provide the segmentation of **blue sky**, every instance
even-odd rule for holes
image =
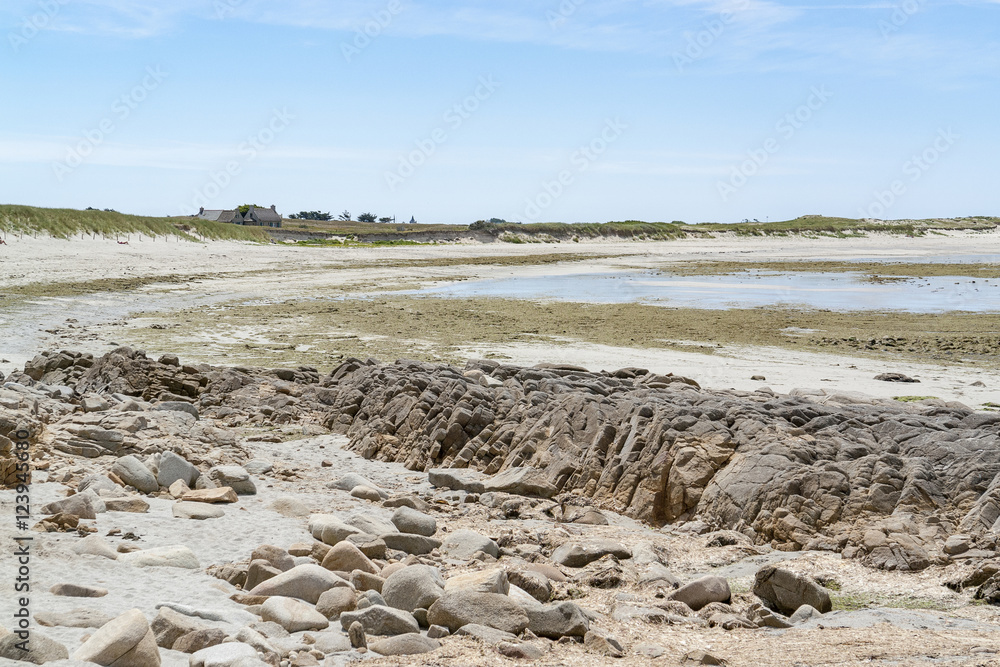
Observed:
[[[427,222],[466,223],[491,216],[524,221],[684,220],[690,222],[784,219],[804,214],[889,218],[999,214],[996,161],[1000,140],[996,119],[1000,79],[999,0],[805,3],[756,0],[512,0],[500,1],[352,0],[6,0],[0,7],[0,71],[7,93],[0,115],[0,202],[56,207],[100,207],[141,214],[176,215],[248,202],[277,206],[285,214],[302,210],[365,212]]]

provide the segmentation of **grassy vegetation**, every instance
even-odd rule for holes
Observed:
[[[925,400],[936,399],[939,397],[931,396],[897,396],[893,397],[895,401],[906,403],[913,403]]]
[[[163,218],[128,215],[110,211],[59,209],[50,209],[12,205],[0,205],[0,230],[12,234],[33,234],[42,233],[58,238],[69,238],[78,234],[87,234],[118,238],[132,234],[142,234],[148,236],[175,236],[191,240],[234,240],[268,242],[270,238],[262,228],[250,227],[185,218]]]
[[[810,234],[840,237],[859,236],[869,233],[885,233],[910,236],[921,236],[933,231],[964,230],[986,230],[995,229],[1000,223],[997,218],[987,217],[944,219],[881,221],[862,220],[814,215],[808,215],[791,220],[766,223],[755,222],[731,224],[705,223],[684,227],[685,231],[717,233],[729,232],[744,236],[781,236],[797,234]]]
[[[338,244],[325,240],[297,241],[303,245],[404,245],[416,235],[425,235],[419,240],[426,243],[438,234],[445,240],[463,232],[488,234],[505,243],[546,243],[604,238],[655,241],[733,233],[742,236],[785,236],[789,235],[855,237],[873,233],[886,233],[913,236],[956,230],[988,231],[1000,227],[1000,218],[987,217],[923,220],[872,221],[816,216],[803,216],[793,220],[765,223],[722,224],[718,223],[648,222],[632,220],[601,223],[519,223],[479,221],[466,227],[440,224],[392,224],[340,221],[288,220],[285,224],[285,230],[344,237],[348,240]],[[99,234],[112,237],[130,234],[156,236],[171,235],[189,239],[267,241],[271,238],[264,229],[187,218],[145,217],[121,214],[113,211],[48,209],[3,204],[0,208],[0,230],[9,233],[45,233],[58,238],[67,238],[77,234]]]
[[[296,241],[296,245],[311,247],[386,247],[407,246],[430,245],[432,244],[410,240],[405,239],[381,240],[366,242],[358,241],[351,239],[340,240],[338,239],[312,239]]]

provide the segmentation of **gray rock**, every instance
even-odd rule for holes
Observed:
[[[96,663],[105,667],[159,667],[161,662],[160,654],[152,630],[142,612],[134,608],[100,628],[81,646],[72,653],[72,659]]]
[[[712,602],[728,603],[731,599],[731,591],[727,581],[724,577],[706,576],[682,586],[669,595],[669,599],[685,603],[693,610],[698,611]]]
[[[98,556],[112,560],[116,560],[119,557],[117,551],[99,535],[89,535],[78,542],[72,547],[73,552],[77,554]]]
[[[971,536],[964,534],[956,534],[951,536],[947,539],[943,548],[944,553],[953,556],[961,555],[967,552],[971,549]]]
[[[427,609],[444,594],[444,582],[439,571],[435,568],[425,565],[411,565],[389,575],[383,583],[381,593],[387,604],[392,607],[412,613],[416,609]]]
[[[444,541],[440,548],[442,552],[450,557],[462,560],[471,559],[476,553],[481,551],[493,557],[499,557],[499,548],[493,540],[474,531],[462,529],[452,532]]]
[[[31,634],[27,652],[23,650],[17,645],[23,641],[17,634],[11,633],[0,637],[0,657],[9,660],[31,663],[39,665],[69,658],[68,648],[36,631]]]
[[[351,646],[357,649],[367,649],[367,640],[363,624],[358,621],[353,621],[348,629],[348,635]]]
[[[97,514],[106,512],[106,505],[96,494],[89,490],[42,506],[42,513],[52,515],[63,513],[74,515],[82,519],[96,519]]]
[[[187,633],[176,640],[171,648],[175,651],[190,654],[202,649],[221,644],[227,637],[227,633],[219,628],[206,628]]]
[[[173,516],[177,518],[195,520],[204,520],[223,517],[226,513],[222,508],[208,503],[187,501],[176,501],[171,507]]]
[[[442,542],[434,538],[414,534],[400,533],[381,534],[380,538],[387,548],[413,555],[425,555],[442,546]]]
[[[254,459],[243,465],[244,469],[251,475],[263,475],[273,471],[273,464],[269,461],[261,459]]]
[[[107,589],[76,584],[68,584],[64,583],[55,585],[50,588],[50,593],[56,596],[83,598],[98,598],[106,596],[109,593]]]
[[[352,647],[349,638],[338,631],[336,632],[324,632],[314,635],[315,642],[312,647],[320,651],[325,654],[340,653],[350,651]]]
[[[150,625],[153,632],[156,644],[162,648],[171,649],[173,645],[180,637],[203,628],[205,626],[195,621],[189,616],[180,613],[168,607],[161,607]]]
[[[581,608],[573,602],[564,602],[555,606],[528,606],[524,608],[529,620],[528,629],[539,636],[557,640],[563,636],[584,637],[589,629],[589,622]]]
[[[399,507],[392,516],[391,521],[400,532],[421,535],[429,537],[434,535],[437,530],[436,520],[431,516],[407,507]]]
[[[450,631],[446,628],[442,626],[433,625],[428,628],[427,633],[427,637],[434,639],[438,639],[450,636],[451,635]]]
[[[538,496],[549,499],[557,493],[557,488],[547,478],[544,472],[532,467],[515,467],[502,472],[486,480],[483,485],[485,492],[500,492],[528,496]]]
[[[152,410],[158,411],[177,412],[184,413],[194,417],[195,419],[199,419],[199,412],[195,406],[190,403],[182,401],[165,401],[156,403],[152,406]]]
[[[470,623],[464,625],[454,633],[457,636],[470,636],[487,645],[494,645],[504,641],[513,642],[518,641],[516,635],[491,627],[474,623]],[[445,627],[443,626],[433,626],[436,627]]]
[[[288,597],[272,596],[260,607],[260,615],[263,620],[277,623],[290,633],[306,630],[322,630],[329,626],[329,620],[310,605],[300,600]]]
[[[160,547],[120,554],[117,562],[133,565],[135,567],[173,567],[185,569],[200,569],[200,565],[195,555],[187,546],[181,545]]]
[[[466,469],[433,469],[428,472],[428,479],[433,486],[480,494],[485,491],[482,474]]]
[[[244,590],[250,590],[262,583],[282,573],[281,571],[271,565],[268,561],[260,559],[251,560],[246,571],[246,580],[244,586]]]
[[[172,451],[168,451],[163,453],[160,459],[156,476],[156,480],[160,486],[167,487],[179,480],[184,482],[188,487],[193,487],[200,472],[196,467]]]
[[[804,604],[797,609],[788,619],[789,623],[794,624],[802,623],[813,619],[823,617],[822,613],[810,605]]]
[[[345,520],[347,524],[356,528],[362,533],[372,535],[392,534],[398,532],[396,527],[389,521],[383,519],[373,513],[366,513],[364,514],[356,514]]]
[[[369,487],[378,491],[383,498],[388,496],[378,486],[369,480],[355,473],[349,473],[326,485],[329,488],[350,492],[354,489],[361,486]]]
[[[356,547],[351,543],[345,540],[340,542],[331,548],[324,557],[322,567],[331,571],[348,572],[359,570],[372,574],[378,574],[379,568]]]
[[[584,637],[584,645],[588,652],[604,655],[615,658],[620,658],[624,656],[624,648],[617,639],[603,632],[597,631],[588,631]]]
[[[141,513],[147,513],[150,506],[143,498],[133,496],[128,497],[114,498],[104,498],[105,509],[110,512]]]
[[[265,560],[281,572],[285,572],[292,569],[295,565],[293,557],[289,555],[288,551],[277,546],[264,544],[254,549],[251,555],[251,560]]]
[[[445,626],[454,632],[466,624],[473,623],[484,625],[515,634],[522,632],[528,625],[528,618],[523,609],[509,598],[498,594],[457,591],[446,593],[428,609],[428,624]]]
[[[159,485],[153,473],[136,457],[129,455],[118,459],[112,466],[111,471],[121,479],[126,484],[134,487],[143,493],[154,493],[159,490]]]
[[[249,595],[260,596],[280,596],[299,599],[312,604],[316,604],[323,593],[333,588],[350,586],[347,582],[321,566],[313,564],[297,566],[270,579],[260,584],[249,591]]]
[[[831,611],[832,603],[828,592],[816,582],[804,576],[771,565],[763,567],[756,573],[753,589],[753,593],[763,600],[770,607],[786,615],[793,614],[800,606],[808,604],[823,613]]]
[[[338,517],[333,515],[323,514],[314,514],[310,516],[308,526],[310,532],[315,539],[319,540],[328,545],[333,546],[344,540],[349,535],[364,532],[356,528],[345,523]]]
[[[545,603],[549,601],[552,595],[552,586],[549,579],[543,574],[536,571],[526,569],[524,570],[511,570],[507,571],[507,576],[510,584],[516,586],[530,595],[532,598],[541,603]]]
[[[338,619],[342,613],[356,609],[357,605],[357,596],[355,592],[349,588],[345,587],[336,587],[325,591],[321,594],[316,604],[316,610],[327,618],[333,620]]]
[[[98,628],[110,622],[114,618],[95,610],[82,608],[66,612],[39,612],[34,614],[34,619],[40,626],[53,627]]]
[[[77,492],[81,493],[89,489],[99,496],[102,491],[109,492],[114,492],[119,491],[121,487],[104,474],[93,474],[86,477],[77,485]]]
[[[418,633],[408,633],[375,641],[369,645],[369,649],[381,655],[390,656],[416,655],[430,652],[440,648],[441,644],[436,639],[425,637]]]
[[[256,486],[250,478],[249,473],[243,468],[239,466],[215,466],[209,470],[208,475],[218,486],[222,487],[227,486],[231,488],[239,495],[253,495],[257,493]]]
[[[340,618],[341,625],[345,630],[349,630],[354,622],[360,623],[367,634],[378,635],[395,635],[419,632],[419,626],[412,614],[401,610],[385,606],[371,606],[364,609],[341,613]]]
[[[597,539],[581,542],[572,542],[563,544],[553,551],[551,558],[556,563],[569,567],[580,568],[608,555],[612,555],[619,559],[629,559],[632,555],[630,550],[619,543],[610,540]]]
[[[239,667],[244,659],[257,660],[257,649],[247,644],[239,642],[229,642],[203,649],[191,655],[189,659],[189,667]]]

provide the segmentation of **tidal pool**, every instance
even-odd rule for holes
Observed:
[[[894,311],[920,313],[934,313],[954,311],[981,312],[1000,312],[1000,280],[943,276],[920,278],[892,278],[870,283],[862,273],[784,273],[752,270],[735,274],[691,277],[663,275],[657,272],[625,272],[535,276],[461,282],[409,292],[417,296],[452,297],[490,297],[601,303],[639,303],[662,306],[714,309],[767,307],[788,307],[842,311]]]

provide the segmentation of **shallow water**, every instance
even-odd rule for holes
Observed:
[[[762,271],[751,271],[732,275],[685,277],[664,275],[654,272],[626,272],[518,277],[497,280],[461,282],[412,292],[416,296],[452,297],[491,297],[599,303],[639,303],[662,306],[713,309],[768,307],[780,306],[839,311],[895,311],[921,313],[934,313],[954,311],[983,312],[1000,312],[1000,281],[946,276],[901,279],[882,283],[868,283],[862,273],[785,273]]]

